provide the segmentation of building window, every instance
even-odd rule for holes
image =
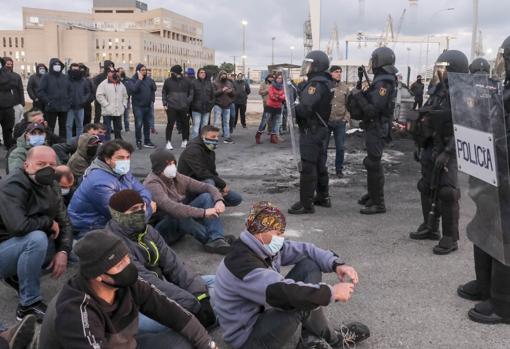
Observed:
[[[99,39],[96,38],[96,49],[99,49]]]
[[[9,47],[12,47],[12,39],[13,38],[9,37]]]
[[[18,48],[18,37],[15,37],[15,47]]]
[[[6,39],[7,38],[3,37],[3,47],[6,47]],[[4,55],[5,57],[5,54]]]

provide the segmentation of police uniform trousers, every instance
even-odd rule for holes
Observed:
[[[329,196],[329,180],[327,167],[326,163],[327,159],[327,153],[329,128],[321,126],[315,126],[308,128],[300,129],[300,137],[299,142],[302,168],[300,175],[300,202],[306,208],[311,208],[313,204],[314,195],[317,191],[317,198],[325,198]]]
[[[389,124],[386,122],[377,121],[368,123],[365,130],[366,132],[366,146],[367,156],[364,158],[363,163],[367,171],[367,189],[370,199],[374,205],[384,205],[384,181],[385,183],[383,168],[381,161],[382,156],[385,143],[385,139],[388,134],[388,130]]]
[[[433,147],[430,141],[422,150],[420,155],[421,173],[421,177],[417,184],[418,191],[420,192],[420,196],[422,209],[423,221],[422,226],[417,230],[424,229],[427,222],[429,213],[432,208],[431,188],[433,177],[434,164],[433,157]],[[432,228],[432,231],[438,231],[440,214],[439,211],[439,207],[437,207]]]
[[[482,299],[488,299],[490,298],[494,306],[494,310],[497,315],[504,318],[510,318],[510,266],[505,265],[495,259],[475,245],[474,246],[474,256],[476,279],[479,285],[481,291]]]

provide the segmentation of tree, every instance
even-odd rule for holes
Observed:
[[[232,73],[234,70],[234,65],[231,63],[224,62],[220,65],[219,69],[221,70],[225,70],[228,73]]]

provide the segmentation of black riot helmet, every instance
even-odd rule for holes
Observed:
[[[474,59],[470,65],[469,66],[469,72],[472,74],[490,74],[490,65],[488,61],[485,59],[480,57],[475,59]]]
[[[329,59],[325,52],[319,50],[315,50],[309,52],[306,56],[303,62],[301,70],[301,76],[303,76],[314,73],[326,72],[329,67]]]
[[[393,50],[387,47],[380,47],[375,50],[372,53],[369,66],[369,72],[374,72],[379,69],[381,69],[387,73],[392,74],[396,74],[399,70],[394,66],[396,58]]]
[[[506,80],[510,79],[510,35],[503,42],[498,51],[494,69],[494,77],[501,80],[507,79]]]
[[[444,82],[447,80],[446,76],[447,76],[446,72],[457,73],[469,73],[469,62],[467,56],[463,52],[456,50],[445,50],[438,58],[435,63],[433,75],[430,85],[435,85],[440,82]]]

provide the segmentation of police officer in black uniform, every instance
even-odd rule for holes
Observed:
[[[460,297],[470,300],[479,301],[468,313],[470,319],[476,322],[487,324],[499,324],[503,323],[510,324],[510,266],[502,263],[484,251],[475,244],[474,247],[474,259],[476,279],[458,287],[457,292]],[[495,72],[495,76],[502,78],[504,75],[504,103],[506,122],[507,147],[510,147],[509,139],[510,135],[509,125],[510,117],[510,35],[504,41],[501,47],[496,61]],[[509,213],[510,209],[510,203],[508,199],[508,183],[504,183],[498,190],[506,190],[506,198],[498,203],[502,206],[502,224],[504,232],[502,244],[510,245],[510,217]],[[483,224],[488,224],[487,218],[483,218],[484,220]]]
[[[372,54],[369,70],[371,69],[374,75],[374,80],[368,89],[362,92],[358,89],[353,96],[363,114],[363,124],[366,134],[366,144],[367,156],[362,161],[367,171],[367,192],[357,203],[366,206],[359,211],[363,214],[377,214],[386,212],[384,197],[384,174],[381,160],[385,143],[391,139],[391,120],[394,112],[396,89],[396,74],[398,70],[395,66],[395,54],[389,47],[379,47]]]
[[[422,197],[422,210],[424,214],[431,206],[434,199],[437,206],[437,214],[441,219],[443,236],[433,250],[435,254],[443,255],[448,254],[458,249],[459,232],[458,228],[460,191],[458,187],[457,165],[455,149],[455,140],[453,130],[453,123],[448,86],[448,72],[459,73],[468,73],[468,60],[464,53],[456,50],[446,50],[437,59],[434,71],[434,75],[429,88],[429,99],[420,112],[428,118],[432,132],[433,142],[432,148],[428,147],[421,155],[422,171],[422,177],[417,185]],[[414,239],[429,239],[436,240],[440,237],[437,231],[438,223],[435,216],[433,228],[427,227],[422,224],[417,232],[411,233],[410,237]],[[430,198],[431,189],[437,190],[437,196]]]
[[[300,132],[299,144],[301,159],[300,186],[300,200],[288,209],[289,214],[307,214],[315,212],[314,205],[326,207],[332,207],[329,195],[329,179],[326,163],[327,157],[328,123],[331,110],[332,93],[333,83],[331,77],[327,71],[329,67],[329,57],[322,51],[315,50],[308,53],[304,61],[302,75],[307,75],[307,82],[299,88],[299,103],[295,106],[297,120]]]

